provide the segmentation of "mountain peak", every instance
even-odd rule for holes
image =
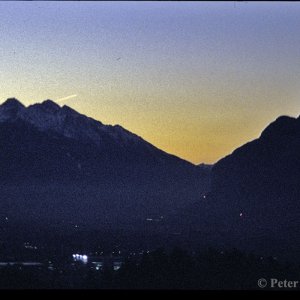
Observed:
[[[13,97],[12,98],[8,98],[1,106],[6,107],[17,108],[21,107],[23,108],[25,107],[20,101]]]
[[[1,105],[0,106],[0,121],[12,121],[16,120],[19,116],[25,110],[25,106],[15,98],[9,98]]]
[[[293,136],[299,132],[300,128],[299,118],[297,119],[293,117],[287,116],[280,116],[273,122],[262,132],[261,137],[267,137],[269,138],[281,136],[287,136],[285,135]]]
[[[43,107],[49,111],[54,111],[52,112],[56,111],[60,109],[60,106],[58,104],[53,101],[49,99],[46,100],[41,103],[42,107]]]
[[[49,100],[46,100],[41,103],[36,103],[27,107],[30,109],[34,108],[36,110],[41,110],[48,113],[54,113],[61,109],[61,107],[53,101],[48,99]]]

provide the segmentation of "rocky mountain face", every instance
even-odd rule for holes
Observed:
[[[164,215],[183,206],[187,203],[195,200],[208,187],[208,179],[206,174],[190,163],[157,148],[136,135],[119,126],[104,125],[100,122],[87,117],[66,106],[61,107],[50,100],[26,107],[15,99],[8,99],[0,108],[0,169],[0,188],[2,195],[1,204],[1,213],[4,217],[8,214],[16,218],[37,219],[42,221],[51,220],[58,222],[79,222],[96,224],[109,223],[120,226],[121,223],[134,224],[137,219],[144,220],[150,215]]]

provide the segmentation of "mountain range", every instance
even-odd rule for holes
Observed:
[[[107,125],[79,113],[67,106],[61,106],[49,100],[26,107],[13,97],[0,105],[0,167],[2,171],[0,175],[0,219],[19,221],[60,227],[67,226],[81,226],[87,228],[100,228],[145,229],[144,225],[149,223],[162,224],[159,228],[160,232],[176,232],[176,241],[182,239],[189,243],[207,245],[212,244],[274,254],[288,254],[297,257],[300,249],[300,118],[281,116],[264,129],[259,138],[240,147],[213,165],[202,164],[197,166],[159,149],[143,139],[118,125]]]
[[[150,216],[160,216],[179,208],[196,198],[208,188],[208,174],[194,165],[175,156],[162,151],[141,138],[118,125],[105,125],[100,122],[87,117],[66,106],[61,107],[53,101],[49,100],[26,107],[16,99],[10,98],[0,106],[0,167],[3,171],[0,175],[0,188],[2,195],[1,214],[30,219],[34,218],[43,221],[91,223],[95,225],[104,223],[127,223],[132,224],[135,219],[143,220]]]

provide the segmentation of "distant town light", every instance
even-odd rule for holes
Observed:
[[[88,256],[86,255],[77,254],[73,254],[72,256],[74,261],[80,261],[84,263],[87,263],[88,261]]]

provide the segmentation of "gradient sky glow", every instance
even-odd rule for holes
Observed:
[[[230,153],[237,147],[259,136],[261,132],[269,123],[282,114],[296,116],[300,115],[300,3],[294,2],[254,2],[95,2],[35,2],[0,2],[0,103],[11,97],[16,97],[26,105],[48,99],[54,100],[70,97],[62,102],[85,114],[108,124],[119,124],[164,150],[195,163],[211,163]]]

